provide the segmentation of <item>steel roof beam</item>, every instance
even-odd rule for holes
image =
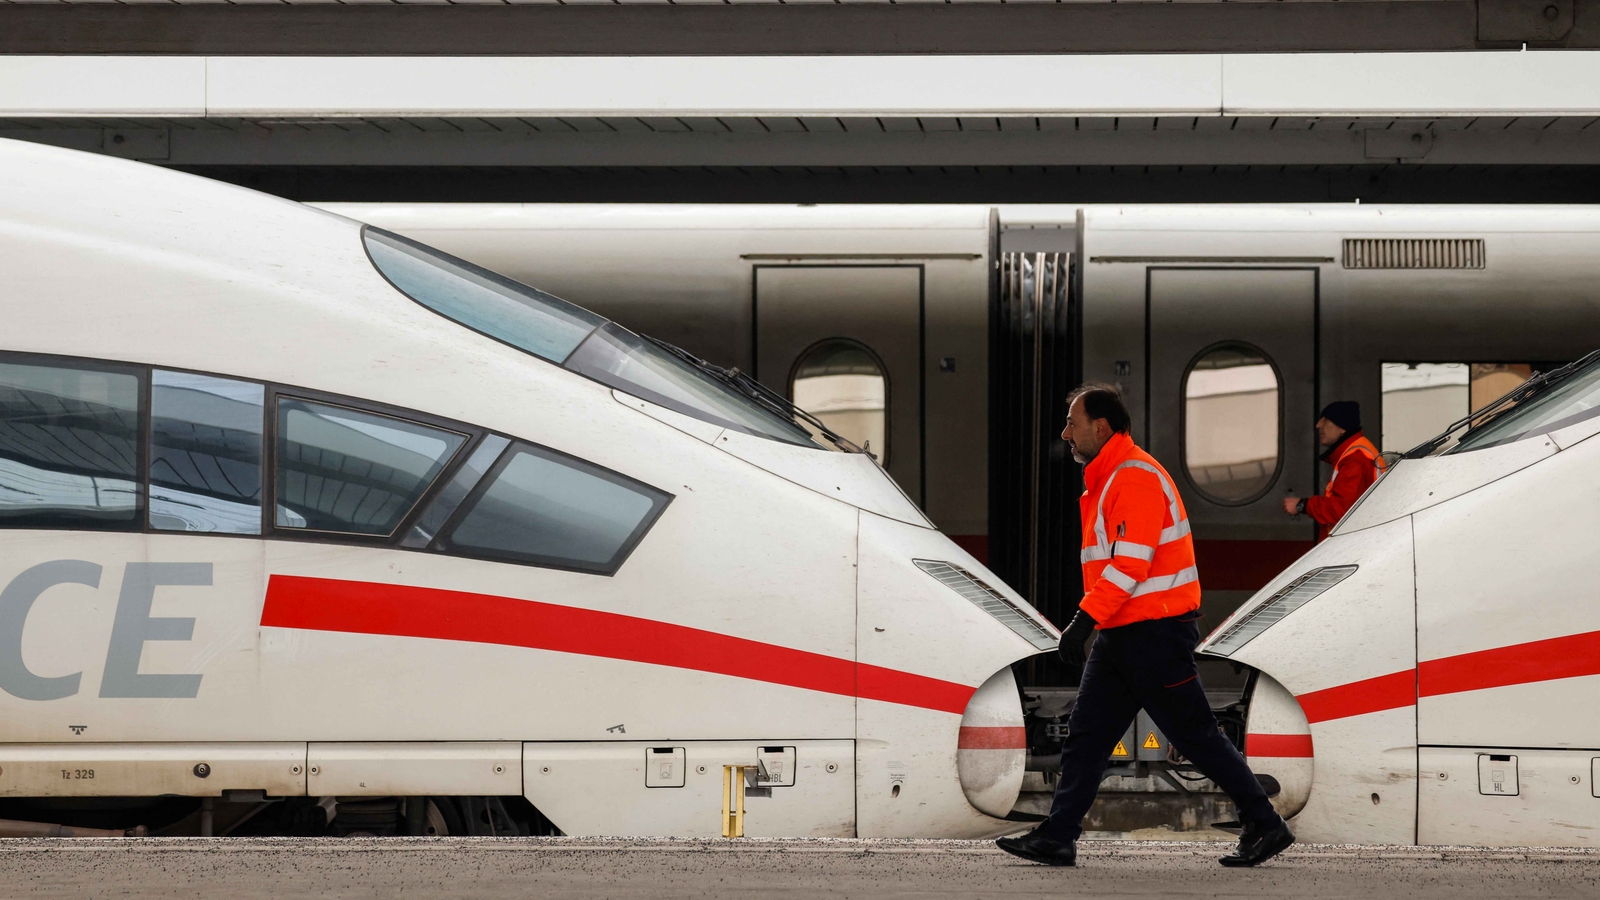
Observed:
[[[1124,53],[1369,51],[1434,51],[1516,47],[1600,48],[1600,0],[1304,0],[1300,2],[1056,3],[953,3],[509,5],[161,4],[0,3],[0,54],[67,54],[579,56]]]
[[[566,57],[0,56],[0,117],[208,117],[256,118],[469,117],[718,117],[1311,116],[1600,116],[1600,51],[1420,53],[874,56]]]
[[[1347,201],[1409,203],[1600,203],[1600,166],[1421,166],[1373,164],[1360,166],[1125,166],[828,168],[614,167],[565,168],[230,166],[185,167],[187,171],[300,200],[391,202],[578,202],[964,203],[1119,202],[1210,203]]]
[[[606,120],[598,130],[576,130],[583,124],[562,120],[474,119],[269,120],[243,119],[124,122],[92,120],[0,121],[0,135],[178,166],[649,167],[1246,166],[1310,166],[1408,163],[1429,166],[1490,165],[1600,165],[1600,117],[1558,117],[1399,119],[1206,117],[916,120],[787,120],[794,130],[766,130],[784,123],[747,120]]]

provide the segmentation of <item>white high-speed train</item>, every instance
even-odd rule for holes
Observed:
[[[1399,463],[1329,540],[1313,548],[1314,525],[1282,513],[1283,495],[1316,492],[1330,474],[1310,431],[1321,405],[1340,398],[1361,401],[1368,435],[1388,451],[1408,451],[1539,371],[1552,370],[1600,346],[1600,210],[1591,207],[1298,205],[832,207],[501,204],[337,204],[334,208],[536,282],[759,377],[797,400],[829,372],[875,373],[887,468],[934,519],[1059,624],[1077,603],[1076,522],[1077,469],[1060,451],[1061,397],[1081,379],[1118,382],[1134,416],[1134,437],[1172,472],[1193,526],[1208,632],[1200,669],[1222,717],[1258,772],[1277,780],[1277,801],[1304,840],[1586,845],[1600,842],[1600,602],[1588,587],[1600,562],[1596,456],[1594,369],[1571,375],[1449,447]],[[1057,706],[1046,702],[1026,720],[1032,761],[1042,768],[1058,747]],[[1122,773],[1155,772],[1171,755],[1159,736],[1146,733],[1119,763]],[[1017,668],[1030,696],[1062,683],[1045,655]],[[855,362],[834,366],[839,347],[856,347]]]
[[[156,825],[153,797],[214,798],[216,831],[355,831],[480,831],[518,824],[582,833],[715,834],[721,764],[765,763],[771,795],[749,801],[750,834],[981,835],[1007,829],[1027,753],[1050,754],[1050,724],[1022,713],[1011,668],[1038,677],[1055,631],[985,568],[929,527],[929,517],[982,555],[986,539],[1030,597],[1071,598],[1072,498],[1071,465],[1053,450],[1053,403],[1079,377],[1121,381],[1135,413],[1135,435],[1176,474],[1194,525],[1209,616],[1222,622],[1202,651],[1244,673],[1226,721],[1306,841],[1593,845],[1600,830],[1600,736],[1592,714],[1600,671],[1600,605],[1584,592],[1596,555],[1596,364],[1530,388],[1511,411],[1481,407],[1496,381],[1593,348],[1600,218],[1592,209],[1194,208],[982,209],[342,208],[362,219],[543,285],[756,376],[791,398],[819,386],[823,422],[860,437],[916,505],[875,464],[737,376],[697,365],[612,323],[386,232],[229,187],[60,151],[0,143],[0,263],[7,273],[0,369],[0,467],[0,634],[0,817]],[[1302,557],[1311,527],[1274,511],[1286,489],[1305,494],[1320,479],[1308,428],[1321,401],[1361,398],[1371,427],[1406,443],[1441,410],[1478,411],[1477,426],[1394,466],[1330,538]]]
[[[1246,751],[1254,771],[1273,776],[1283,788],[1275,803],[1294,818],[1302,839],[1434,844],[1600,846],[1600,719],[1593,711],[1600,696],[1600,603],[1593,586],[1600,548],[1600,357],[1599,351],[1531,382],[1413,451],[1390,468],[1326,539],[1245,604],[1203,643],[1200,650],[1256,669],[1249,697]]]
[[[744,826],[749,835],[978,836],[1004,832],[1024,773],[1023,713],[1011,664],[1055,646],[1056,630],[930,522],[871,458],[736,375],[707,366],[582,309],[390,233],[286,201],[153,167],[0,140],[0,808],[3,818],[159,828],[167,806],[138,798],[201,798],[201,830],[374,832],[501,832],[554,827],[571,834],[718,835],[724,765],[755,766]]]

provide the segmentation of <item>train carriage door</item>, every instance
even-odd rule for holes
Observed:
[[[922,393],[923,268],[919,265],[760,265],[754,267],[752,358],[756,378],[814,414],[840,434],[868,448],[907,494],[920,504],[924,503],[922,444]]]
[[[1303,496],[1315,491],[1317,448],[1312,431],[1317,412],[1316,362],[1318,273],[1314,268],[1251,269],[1151,267],[1147,276],[1146,446],[1174,476],[1193,527],[1198,562],[1206,592],[1203,634],[1307,547],[1315,532],[1307,517],[1288,518],[1280,506],[1287,493]]]

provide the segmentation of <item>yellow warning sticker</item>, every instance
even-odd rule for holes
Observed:
[[[1128,757],[1131,755],[1123,742],[1119,740],[1116,745],[1112,753],[1112,757]]]
[[[1142,746],[1143,749],[1160,749],[1160,744],[1153,731],[1149,732],[1145,741]]]

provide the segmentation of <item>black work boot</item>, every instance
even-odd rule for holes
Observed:
[[[1070,841],[1063,843],[1041,832],[1038,827],[1025,834],[1017,837],[1004,837],[997,840],[997,846],[1006,852],[1030,861],[1052,866],[1074,866],[1076,857],[1075,842]]]
[[[1294,843],[1295,838],[1285,821],[1279,818],[1274,825],[1246,824],[1242,833],[1238,847],[1234,854],[1220,859],[1222,865],[1228,867],[1253,867],[1277,855]]]

